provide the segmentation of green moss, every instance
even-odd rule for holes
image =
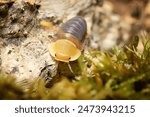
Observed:
[[[50,88],[45,88],[44,85],[45,81],[43,80],[36,81],[28,85],[26,90],[22,84],[16,84],[14,77],[1,73],[0,76],[0,99],[150,99],[150,35],[146,35],[141,37],[137,36],[134,37],[129,46],[125,46],[121,48],[117,46],[110,51],[100,52],[102,51],[89,50],[78,59],[77,63],[79,67],[77,71],[80,71],[80,73],[78,72],[77,76],[80,80],[73,81],[69,80],[68,76],[63,74],[60,81],[54,84],[54,86]],[[144,48],[142,52],[139,52],[137,48],[138,42],[139,40],[143,40],[143,46]]]

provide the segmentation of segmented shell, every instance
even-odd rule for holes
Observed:
[[[85,20],[80,16],[77,16],[67,21],[66,23],[62,24],[61,29],[66,33],[70,34],[76,38],[80,41],[82,41],[83,38],[85,34],[87,29],[87,25]]]

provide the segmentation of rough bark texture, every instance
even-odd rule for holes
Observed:
[[[51,72],[51,76],[54,76],[56,74],[57,64],[51,57],[48,51],[48,44],[52,41],[54,33],[56,33],[56,32],[43,28],[39,25],[39,23],[42,19],[46,19],[51,22],[57,25],[64,20],[76,15],[81,11],[87,8],[91,5],[93,1],[89,0],[77,0],[79,1],[71,0],[56,0],[54,1],[50,0],[36,1],[32,0],[24,1],[17,0],[19,1],[13,1],[3,0],[1,1],[0,2],[0,28],[1,50],[1,70],[7,73],[15,75],[18,79],[18,81],[25,79],[33,79],[39,76],[39,75],[44,67],[48,65]]]
[[[88,35],[90,38],[89,43],[89,47],[100,50],[101,49],[109,49],[113,46],[117,44],[122,44],[127,40],[128,36],[128,32],[130,27],[123,22],[121,22],[119,15],[112,15],[112,10],[110,2],[105,2],[102,8],[102,0],[23,0],[25,1],[19,0],[0,0],[0,43],[1,49],[0,47],[1,55],[0,53],[1,63],[1,70],[8,73],[14,74],[18,79],[18,81],[25,79],[33,79],[39,76],[43,68],[48,65],[51,72],[51,76],[55,75],[57,71],[57,65],[56,61],[52,60],[51,56],[49,54],[48,49],[48,45],[53,39],[55,31],[46,29],[40,26],[39,23],[43,19],[51,22],[58,27],[63,22],[74,16],[81,15],[86,19],[88,28]],[[119,40],[121,36],[123,40]]]

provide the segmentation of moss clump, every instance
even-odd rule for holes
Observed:
[[[79,67],[80,73],[77,77],[81,79],[77,81],[70,81],[67,76],[60,76],[62,80],[57,83],[51,88],[45,88],[44,85],[45,81],[41,79],[30,84],[28,84],[28,89],[25,90],[23,85],[15,83],[15,78],[9,75],[4,74],[0,73],[0,99],[150,99],[150,41],[150,36],[146,35],[147,36],[141,37],[135,36],[129,46],[125,46],[121,48],[119,47],[114,48],[110,51],[100,52],[101,51],[90,50],[84,54],[79,58],[77,63]],[[138,42],[139,40],[143,40],[143,51],[139,52],[137,48]]]

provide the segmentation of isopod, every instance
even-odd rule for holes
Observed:
[[[78,60],[77,59],[80,57],[82,49],[82,43],[83,45],[85,34],[86,36],[87,26],[86,22],[81,16],[77,16],[72,18],[65,23],[60,26],[61,33],[56,40],[57,41],[52,42],[49,46],[49,51],[52,56],[58,61],[66,62]]]

